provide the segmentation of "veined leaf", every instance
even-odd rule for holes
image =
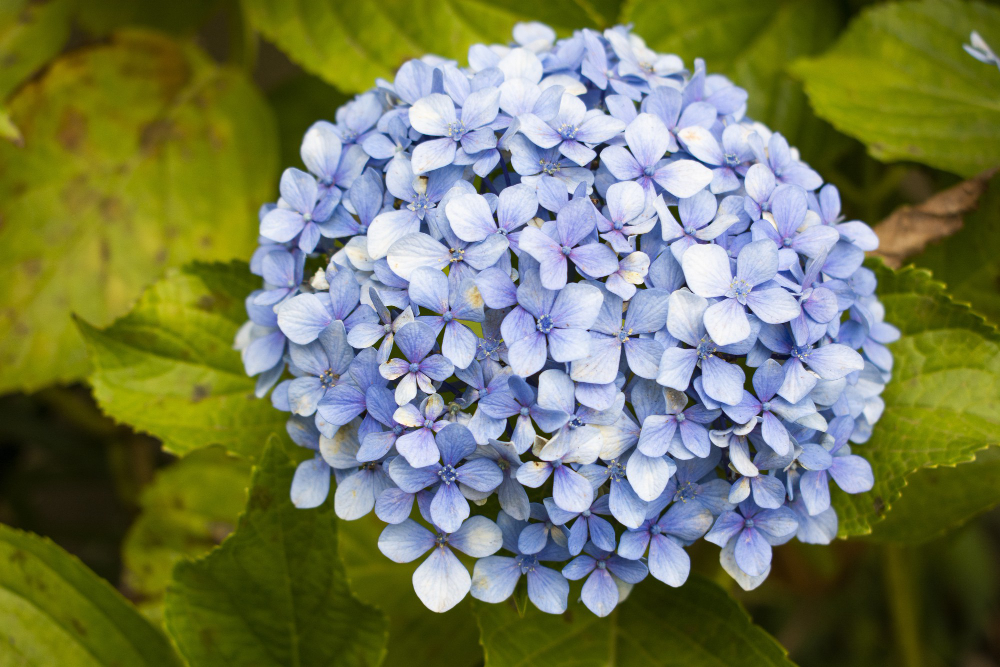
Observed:
[[[0,665],[70,665],[83,667],[117,665],[181,666],[180,662],[166,638],[160,633],[110,585],[84,566],[80,561],[47,539],[0,525],[0,629]]]
[[[386,618],[377,609],[358,600],[352,593],[338,554],[338,522],[330,502],[309,511],[295,508],[288,497],[295,466],[276,438],[272,438],[253,474],[248,503],[236,531],[218,548],[200,560],[183,562],[177,565],[166,599],[166,625],[184,657],[192,667],[221,664],[378,666],[385,652]]]
[[[145,293],[130,313],[102,330],[82,321],[78,323],[89,348],[93,370],[90,381],[99,405],[110,416],[161,439],[166,450],[180,455],[198,448],[218,444],[237,454],[254,458],[270,434],[283,432],[286,415],[274,409],[269,401],[255,398],[253,379],[246,376],[239,354],[232,347],[237,330],[246,319],[243,300],[260,283],[244,261],[225,264],[195,263],[170,273]]]
[[[216,66],[199,50],[150,33],[127,32],[96,47],[81,49],[60,57],[40,79],[23,87],[9,103],[10,118],[23,135],[24,149],[0,141],[0,246],[0,280],[4,285],[0,305],[0,390],[29,389],[82,378],[87,371],[86,351],[70,316],[73,312],[98,327],[125,313],[145,287],[161,277],[167,267],[196,259],[248,257],[256,241],[257,210],[261,202],[275,197],[276,148],[274,120],[262,99],[240,72]]]
[[[1000,9],[982,3],[953,0],[924,0],[920,2],[887,3],[870,7],[857,17],[832,49],[816,59],[802,61],[794,66],[818,115],[832,123],[837,129],[864,142],[873,156],[883,161],[912,160],[968,177],[1000,163],[1000,74],[997,67],[977,61],[962,49],[973,30],[979,31],[989,44],[1000,45]]]

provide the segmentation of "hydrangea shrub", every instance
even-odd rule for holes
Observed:
[[[746,590],[758,586],[770,572],[773,547],[791,540],[828,544],[838,533],[829,482],[848,494],[872,488],[872,469],[860,454],[882,412],[881,392],[893,367],[887,344],[899,336],[877,299],[875,275],[861,263],[879,241],[865,222],[842,220],[838,190],[803,162],[782,136],[745,116],[747,93],[697,60],[690,69],[677,56],[654,53],[626,27],[580,31],[561,41],[544,24],[518,24],[509,45],[474,45],[466,67],[431,55],[411,62],[307,131],[300,152],[308,172],[289,167],[281,178],[279,200],[260,209],[260,242],[250,268],[264,283],[246,301],[249,318],[236,339],[248,374],[257,378],[257,393],[291,415],[287,430],[296,443],[316,453],[299,466],[289,493],[297,508],[317,507],[331,494],[338,517],[353,521],[373,512],[387,524],[377,546],[394,562],[423,561],[412,578],[416,594],[431,611],[447,611],[468,595],[490,603],[509,598],[524,575],[529,600],[544,613],[564,612],[573,580],[583,580],[581,599],[596,615],[608,615],[631,587],[650,575],[671,586],[683,586],[691,566],[685,547],[702,538],[719,546],[722,566]],[[476,559],[471,575],[455,551]]]

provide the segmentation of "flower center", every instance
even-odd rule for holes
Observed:
[[[552,162],[544,158],[540,158],[539,162],[541,169],[541,171],[548,175],[552,176],[561,169],[561,162]]]
[[[460,262],[464,260],[464,249],[460,249],[450,248],[450,263],[456,263]]]
[[[572,428],[577,428],[583,426],[584,424],[579,416],[574,416],[567,424]]]
[[[699,360],[703,360],[714,355],[717,351],[717,347],[713,341],[706,336],[702,338],[697,347],[698,356]]]
[[[537,557],[534,555],[521,555],[516,558],[517,565],[520,567],[522,573],[526,574],[532,571],[537,567],[538,563]]]
[[[460,140],[466,133],[467,129],[464,123],[459,119],[448,124],[446,130],[447,136],[456,141]]]
[[[746,528],[752,528],[754,525],[754,520],[751,518],[749,518],[745,520],[744,524]]]
[[[522,416],[529,416],[531,410],[527,407],[522,407],[518,413]]]
[[[803,346],[799,347],[792,348],[791,354],[797,358],[804,363],[807,361],[812,352],[812,348],[807,346]]]
[[[623,326],[617,334],[617,338],[619,342],[623,343],[627,341],[632,333],[634,329],[630,328],[626,331]]]
[[[680,484],[675,494],[675,499],[685,503],[696,498],[698,491],[698,486],[689,481]]]
[[[328,389],[336,384],[339,379],[339,375],[334,372],[333,369],[327,369],[319,376],[321,386]]]
[[[609,479],[613,482],[617,483],[623,481],[626,477],[626,471],[624,466],[616,460],[613,460],[609,465]]]
[[[430,209],[434,208],[434,203],[427,198],[426,194],[418,194],[416,199],[407,205],[408,209],[416,213],[421,217]]]
[[[762,411],[767,412],[771,410],[771,405],[770,401],[764,401],[761,405],[761,407]]]
[[[554,327],[552,317],[546,314],[541,316],[537,321],[536,327],[538,331],[544,334],[550,333]]]
[[[457,480],[457,473],[455,468],[450,464],[442,467],[437,473],[444,484],[449,485],[453,483]]]
[[[562,139],[570,140],[574,139],[579,129],[578,125],[566,123],[562,123],[558,129],[559,134],[564,138]]]
[[[653,524],[650,528],[650,533],[654,535],[658,535],[662,533],[662,528],[657,524]]]
[[[572,248],[568,246],[561,246],[561,251],[564,256],[568,256],[572,253]]]
[[[409,364],[409,371],[413,373],[419,372],[420,370],[420,364],[416,362],[414,362]]]
[[[752,286],[745,281],[744,279],[736,278],[731,283],[729,291],[727,295],[737,299],[740,303],[745,305],[748,294],[752,291]]]

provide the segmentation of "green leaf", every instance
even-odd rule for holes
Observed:
[[[87,371],[86,351],[69,315],[73,312],[100,327],[126,312],[145,287],[159,278],[167,267],[196,259],[248,257],[256,242],[257,208],[262,201],[274,198],[277,150],[273,117],[258,93],[238,71],[215,66],[198,50],[152,34],[129,31],[101,45],[72,52],[58,59],[42,78],[22,88],[9,105],[12,121],[23,133],[25,149],[0,141],[0,245],[5,249],[0,258],[0,392],[15,388],[29,389],[81,378]]]
[[[75,667],[113,665],[166,665],[179,667],[181,663],[165,638],[110,585],[87,568],[77,559],[47,539],[0,525],[0,621],[0,663],[7,665],[71,665]]]
[[[199,557],[219,544],[234,528],[246,501],[246,491],[250,476],[250,464],[243,459],[229,456],[220,447],[195,451],[158,472],[156,478],[143,492],[140,500],[141,514],[132,525],[124,541],[122,553],[124,569],[123,582],[134,599],[139,597],[141,610],[148,616],[162,621],[162,601],[174,566],[182,559]]]
[[[549,0],[545,2],[530,0],[508,0],[498,3],[481,0],[379,0],[375,2],[345,2],[341,0],[302,0],[292,3],[282,0],[243,0],[243,5],[257,30],[306,70],[321,77],[345,91],[359,92],[374,87],[376,77],[393,77],[393,72],[408,59],[435,54],[465,62],[469,46],[475,43],[510,42],[512,26],[519,21],[539,20],[561,29],[592,27],[609,22],[600,12],[613,12],[619,4],[613,0]]]
[[[61,51],[69,36],[73,0],[7,0],[0,4],[0,103],[22,83]]]
[[[391,561],[380,552],[376,540],[386,525],[370,515],[359,520],[340,523],[340,552],[355,594],[363,601],[378,607],[388,616],[390,641],[383,667],[411,667],[415,665],[433,665],[441,663],[442,647],[447,647],[447,667],[478,667],[482,665],[483,653],[479,641],[479,633],[470,597],[444,614],[431,613],[419,600],[413,590],[412,575],[423,559],[407,564],[399,564]]]
[[[535,665],[550,667],[645,667],[725,665],[729,667],[791,665],[786,652],[770,635],[752,623],[746,612],[716,584],[695,574],[680,588],[671,588],[651,579],[636,585],[626,601],[607,618],[600,619],[578,602],[571,603],[569,610],[561,616],[545,614],[532,607],[522,619],[510,603],[476,605],[485,657],[485,667],[517,667]]]
[[[168,2],[154,2],[147,0],[76,0],[78,4],[77,20],[82,28],[94,35],[104,35],[123,26],[144,26],[176,34],[189,34],[195,31],[221,4],[220,0],[172,0]]]
[[[182,654],[191,666],[228,664],[267,665],[378,665],[385,653],[386,619],[377,609],[361,602],[352,594],[338,552],[338,523],[331,502],[312,510],[296,509],[288,497],[295,466],[276,438],[271,438],[259,465],[254,470],[247,507],[236,530],[221,546],[202,559],[178,563],[166,600],[166,626]]]
[[[195,263],[171,272],[144,294],[132,311],[102,331],[81,320],[79,326],[89,348],[93,370],[90,380],[98,404],[109,416],[163,440],[163,448],[179,456],[198,448],[218,444],[235,453],[253,458],[271,433],[284,432],[285,414],[274,409],[268,400],[257,399],[254,394],[255,379],[246,377],[239,354],[232,347],[237,330],[246,320],[244,298],[259,284],[244,261],[225,264]]]
[[[973,459],[977,451],[1000,441],[1000,334],[964,304],[956,303],[926,271],[910,267],[894,273],[879,262],[875,267],[878,280],[878,294],[886,310],[885,320],[900,328],[904,337],[890,347],[894,355],[893,377],[883,393],[886,409],[869,442],[853,449],[872,464],[876,484],[871,492],[857,495],[834,493],[834,505],[840,519],[841,536],[867,534],[906,490],[906,477],[918,469],[949,466]]]
[[[1000,44],[1000,9],[980,3],[968,3],[955,0],[926,0],[922,2],[888,3],[867,9],[855,19],[834,47],[821,57],[797,63],[793,69],[801,77],[815,111],[841,131],[864,142],[873,156],[884,161],[911,160],[969,177],[997,164],[1000,153],[1000,97],[995,93],[1000,85],[1000,74],[995,66],[981,63],[962,50],[972,30],[978,30],[990,44]]]
[[[996,485],[1000,475],[1000,448],[994,446],[978,451],[974,460],[951,467],[921,469],[906,478],[906,487],[884,520],[875,526],[872,536],[876,540],[907,543],[922,542],[941,536],[965,523],[972,518],[1000,503],[1000,488]]]
[[[986,193],[980,201],[977,211],[966,216],[961,230],[941,242],[931,246],[913,260],[917,265],[932,271],[935,277],[947,285],[949,293],[957,300],[970,302],[976,311],[984,315],[995,324],[1000,323],[1000,176],[993,178]]]
[[[758,2],[734,3],[730,0],[708,0],[697,3],[664,3],[658,0],[631,0],[625,7],[626,20],[634,23],[636,32],[644,38],[649,46],[659,51],[678,54],[689,64],[697,57],[704,58],[709,72],[725,74],[748,91],[748,112],[750,116],[781,132],[794,144],[800,144],[807,158],[813,153],[818,155],[832,132],[811,113],[800,86],[786,71],[788,64],[798,57],[817,53],[833,41],[842,22],[838,4],[827,0],[762,0]]]

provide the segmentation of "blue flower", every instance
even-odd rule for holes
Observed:
[[[585,605],[596,615],[600,617],[608,616],[618,604],[620,597],[619,587],[616,581],[623,582],[626,586],[638,583],[647,576],[648,572],[646,565],[639,561],[624,558],[612,552],[604,551],[589,543],[585,548],[585,554],[578,556],[562,569],[562,575],[571,581],[587,578],[581,592],[581,598]]]
[[[542,369],[548,356],[559,362],[567,362],[588,356],[590,338],[587,330],[597,317],[602,301],[601,291],[592,285],[577,283],[567,285],[558,292],[543,288],[537,272],[527,271],[517,289],[517,306],[505,318],[500,329],[508,346],[511,366],[516,374],[527,377]]]
[[[847,493],[862,493],[872,489],[874,481],[871,465],[861,457],[850,453],[847,441],[854,427],[854,421],[848,416],[840,416],[831,421],[825,437],[825,447],[809,443],[802,445],[803,452],[798,458],[798,464],[807,470],[799,478],[799,488],[802,500],[810,516],[822,513],[831,505],[827,478],[832,477],[839,487]]]
[[[769,570],[772,557],[772,546],[781,544],[793,537],[797,527],[797,523],[794,513],[786,506],[775,509],[761,509],[750,500],[741,502],[737,511],[725,511],[716,520],[710,531],[705,536],[706,540],[723,547],[732,542],[734,546],[734,553],[737,564],[742,571],[751,576],[762,575]]]
[[[567,556],[566,549],[550,542],[539,552],[532,554],[524,554],[519,551],[518,538],[527,524],[512,517],[501,511],[496,521],[502,533],[503,548],[512,553],[514,557],[490,556],[477,561],[472,575],[471,593],[474,598],[491,603],[499,603],[512,595],[522,575],[526,575],[528,598],[537,608],[546,613],[560,614],[566,611],[570,585],[560,572],[541,565],[541,561],[563,561]]]
[[[316,247],[324,230],[321,225],[329,220],[334,208],[339,202],[340,195],[320,198],[320,191],[315,178],[297,169],[289,168],[282,175],[280,187],[281,199],[278,206],[265,215],[260,225],[260,232],[265,238],[282,243],[289,242],[298,238],[298,246],[306,253],[312,252]]]
[[[369,255],[374,259],[385,257],[393,244],[404,236],[418,232],[422,221],[437,205],[460,177],[462,171],[460,167],[441,169],[436,171],[425,178],[418,178],[414,173],[409,160],[400,159],[391,161],[386,174],[386,188],[391,195],[402,202],[401,209],[382,212],[371,221],[367,234]]]
[[[441,613],[451,609],[463,599],[471,588],[471,578],[466,568],[452,552],[452,547],[475,558],[484,558],[493,554],[501,547],[503,538],[499,526],[483,516],[472,516],[456,530],[450,533],[446,531],[432,532],[409,518],[401,523],[387,526],[380,535],[378,545],[383,554],[396,562],[409,563],[431,550],[430,556],[415,570],[413,577],[414,589],[418,597],[430,610]]]
[[[559,211],[555,223],[549,222],[542,230],[529,226],[522,231],[519,241],[520,249],[539,262],[539,273],[542,286],[551,290],[560,290],[567,284],[568,260],[572,260],[575,266],[586,275],[595,278],[606,277],[618,269],[617,259],[613,250],[607,246],[596,242],[584,243],[596,228],[597,213],[588,199],[575,199]]]
[[[469,503],[458,488],[461,484],[483,493],[495,490],[503,480],[502,472],[495,462],[487,458],[474,458],[462,463],[468,456],[476,451],[476,444],[469,429],[459,424],[448,424],[439,431],[436,438],[436,444],[441,456],[441,462],[418,468],[412,467],[403,457],[395,458],[389,467],[390,478],[405,492],[414,493],[435,484],[439,485],[430,506],[431,518],[435,525],[449,532],[456,530],[470,515]]]
[[[630,370],[639,377],[652,379],[656,377],[663,346],[651,338],[642,338],[643,334],[651,334],[664,327],[666,320],[669,294],[663,290],[647,289],[638,292],[625,309],[623,300],[616,295],[605,292],[601,310],[591,327],[590,353],[586,358],[572,361],[571,376],[574,381],[603,384],[613,382],[618,372],[623,352]]]
[[[588,113],[585,103],[576,96],[567,94],[562,97],[558,112],[553,119],[546,121],[530,113],[519,116],[520,132],[539,147],[549,149],[558,147],[559,152],[580,166],[586,165],[598,155],[591,147],[606,142],[625,129],[625,124],[619,120],[602,113]]]
[[[610,522],[598,515],[611,515],[610,496],[607,494],[596,497],[588,509],[578,512],[569,512],[562,509],[550,498],[545,499],[544,504],[552,523],[559,526],[567,524],[572,520],[577,519],[570,528],[566,544],[569,554],[575,556],[580,554],[588,541],[592,541],[596,546],[606,551],[614,551],[616,547],[616,540],[614,528]]]
[[[742,369],[718,357],[719,352],[736,355],[745,354],[753,345],[755,336],[752,331],[747,339],[733,345],[720,346],[709,337],[704,324],[704,316],[709,306],[706,299],[683,289],[670,294],[667,327],[671,336],[687,344],[690,348],[669,347],[665,350],[661,359],[657,383],[679,391],[686,391],[691,383],[691,377],[697,365],[701,368],[703,385],[708,396],[721,403],[735,405],[741,400],[745,376]]]
[[[459,145],[468,156],[496,147],[497,139],[493,129],[489,126],[495,119],[499,110],[500,90],[494,87],[488,87],[473,92],[465,99],[459,116],[454,102],[448,95],[433,93],[417,100],[409,110],[410,126],[424,135],[443,137],[421,143],[413,151],[414,173],[420,174],[451,165],[455,160]]]
[[[318,180],[318,191],[325,209],[331,212],[341,200],[343,190],[350,188],[355,180],[363,171],[368,158],[361,146],[351,145],[345,149],[340,136],[342,130],[326,121],[319,121],[309,128],[304,136],[300,151],[301,158],[306,167]],[[313,216],[318,222],[322,222],[324,218]]]
[[[403,563],[432,552],[413,577],[418,596],[436,612],[452,608],[468,592],[489,603],[508,598],[526,574],[529,600],[546,613],[566,611],[570,579],[583,579],[583,601],[603,616],[648,572],[670,585],[682,585],[691,567],[685,548],[701,537],[720,546],[721,567],[744,589],[756,588],[768,577],[772,547],[795,537],[805,543],[829,543],[838,533],[828,478],[852,494],[872,488],[872,469],[847,443],[866,443],[884,407],[880,395],[892,376],[891,344],[899,338],[876,294],[876,275],[861,264],[879,240],[865,222],[842,219],[839,192],[803,162],[781,135],[746,117],[747,93],[697,59],[688,70],[676,55],[656,53],[626,26],[577,31],[563,40],[541,23],[515,25],[511,45],[471,45],[467,66],[432,56],[404,63],[392,82],[383,80],[308,130],[301,149],[307,171],[285,171],[278,201],[259,207],[260,236],[248,268],[260,281],[245,303],[248,318],[233,341],[258,394],[286,413],[292,441],[314,453],[296,469],[290,494],[296,507],[318,507],[331,496],[337,516],[351,521],[371,512],[389,525],[379,542],[384,553]],[[992,50],[974,33],[970,54],[995,63]],[[480,559],[471,578],[451,547]],[[498,526],[481,514],[498,500]]]
[[[713,524],[713,516],[707,509],[695,503],[675,503],[661,516],[648,519],[638,528],[627,530],[622,536],[618,551],[621,557],[637,560],[645,554],[648,546],[649,553],[647,561],[649,572],[653,577],[671,586],[679,587],[686,581],[690,572],[690,558],[683,547],[703,536]]]
[[[712,171],[693,160],[662,160],[671,143],[672,136],[659,118],[653,114],[641,113],[624,129],[628,150],[620,146],[612,146],[604,149],[601,154],[601,160],[618,180],[635,180],[645,189],[649,200],[655,195],[654,183],[675,197],[691,197],[712,182]]]
[[[1000,61],[989,45],[982,38],[977,31],[972,31],[970,35],[970,44],[962,45],[967,53],[981,62],[988,64],[993,64],[1000,68]]]
[[[704,297],[722,299],[706,309],[703,317],[707,332],[718,345],[729,345],[744,340],[753,332],[746,314],[747,307],[762,321],[772,324],[786,323],[799,315],[800,306],[790,292],[780,287],[768,287],[778,270],[778,248],[772,241],[765,239],[745,245],[739,252],[735,278],[733,275],[728,254],[718,245],[694,245],[684,253],[682,264],[688,285],[695,294]]]
[[[746,174],[755,155],[748,141],[749,131],[736,123],[726,127],[721,136],[721,142],[705,127],[695,125],[682,129],[677,135],[680,142],[689,153],[704,163],[715,167],[712,171],[712,180],[709,187],[713,194],[724,193],[739,189],[740,185],[739,175]]]

